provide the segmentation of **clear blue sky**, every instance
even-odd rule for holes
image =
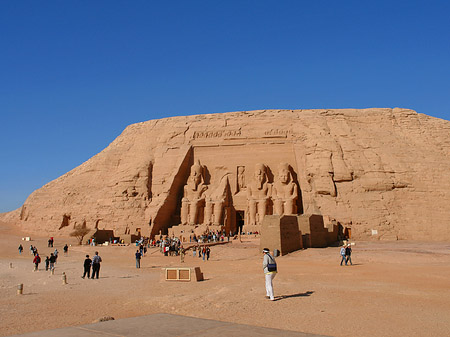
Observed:
[[[172,116],[259,109],[403,107],[444,119],[450,119],[450,1],[300,1],[231,1],[157,1],[40,1],[2,0],[0,6],[0,213],[18,208],[32,191],[79,165],[103,149],[131,123]]]

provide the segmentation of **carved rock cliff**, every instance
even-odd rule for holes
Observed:
[[[154,235],[180,223],[180,211],[183,189],[194,161],[199,160],[207,169],[207,183],[218,186],[223,177],[227,177],[237,204],[240,197],[236,173],[237,167],[245,168],[246,176],[239,179],[252,180],[254,164],[261,163],[267,165],[272,181],[279,161],[287,162],[292,168],[300,193],[298,200],[298,213],[321,214],[350,230],[353,238],[433,240],[450,240],[450,122],[414,112],[410,110],[395,109],[288,110],[262,110],[167,118],[130,125],[104,150],[76,168],[32,193],[19,211],[8,214],[29,232],[67,235],[76,226],[112,230],[118,235],[140,232],[144,235]]]

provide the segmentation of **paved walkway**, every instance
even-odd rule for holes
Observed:
[[[298,332],[266,328],[233,323],[168,314],[154,314],[152,315],[109,321],[74,327],[70,327],[52,330],[48,330],[30,333],[16,336],[33,337],[107,337],[130,337],[165,336],[172,337],[193,336],[197,337],[208,336],[220,337],[243,336],[261,337],[274,336],[299,337],[319,337],[320,335],[309,334]]]

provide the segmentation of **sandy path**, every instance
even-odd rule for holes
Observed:
[[[8,230],[4,223],[0,225],[0,336],[53,328],[90,323],[103,316],[122,318],[161,312],[335,336],[450,336],[450,244],[402,242],[386,243],[356,242],[353,256],[354,267],[339,267],[339,248],[311,249],[297,252],[277,259],[279,272],[274,281],[275,294],[278,299],[275,303],[265,299],[264,280],[261,268],[262,259],[256,240],[213,247],[210,261],[205,262],[189,253],[184,266],[200,266],[206,278],[205,282],[175,283],[161,281],[161,267],[181,265],[178,257],[162,257],[156,249],[151,249],[142,262],[142,268],[138,271],[134,265],[135,247],[102,247],[70,246],[68,257],[62,255],[62,248],[65,243],[74,244],[73,239],[55,238],[60,255],[55,275],[45,272],[42,263],[40,272],[33,272],[32,256],[29,252],[29,244],[20,240],[22,234]],[[84,254],[92,254],[97,249],[103,260],[99,280],[81,279]],[[43,258],[53,250],[45,247],[47,238],[33,238],[32,244],[37,246]],[[24,283],[24,295],[16,296],[17,283]],[[69,284],[63,286],[61,276],[63,270],[67,275]],[[20,257],[16,249],[21,242],[26,250]],[[11,261],[14,268],[8,268]]]

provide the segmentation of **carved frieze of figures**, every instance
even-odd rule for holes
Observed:
[[[288,215],[297,214],[298,186],[293,177],[290,165],[286,163],[280,163],[273,183],[269,182],[268,168],[265,164],[257,163],[251,181],[246,185],[245,178],[245,166],[237,166],[236,173],[237,192],[246,190],[247,202],[247,225],[261,225],[265,215],[273,214],[278,215]],[[205,168],[198,160],[191,168],[189,177],[184,189],[181,205],[181,225],[196,225],[200,224],[220,226],[224,224],[224,208],[233,204],[230,193],[229,173],[224,174],[215,187],[205,184]]]

